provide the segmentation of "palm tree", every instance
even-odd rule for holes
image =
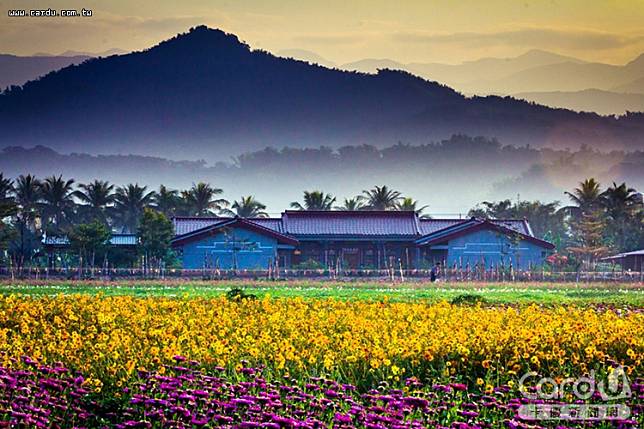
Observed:
[[[313,190],[315,191],[304,191],[303,205],[298,202],[292,202],[290,206],[298,210],[315,210],[324,211],[331,210],[336,199],[332,194],[328,194],[321,191]]]
[[[212,187],[209,183],[200,182],[195,185],[194,183],[190,190],[182,192],[182,194],[191,215],[196,216],[205,216],[214,214],[214,212],[220,210],[230,203],[224,199],[216,199],[215,197],[223,193],[223,189]]]
[[[633,250],[630,247],[637,246],[638,236],[638,229],[636,225],[641,225],[638,218],[641,213],[639,213],[638,195],[635,189],[627,187],[626,182],[618,186],[614,181],[612,186],[607,188],[602,195],[603,199],[602,203],[606,211],[606,215],[608,219],[607,226],[609,234],[613,238],[615,246],[621,251]]]
[[[15,199],[20,211],[19,215],[24,223],[32,230],[35,228],[35,221],[39,214],[38,206],[41,198],[41,190],[40,181],[30,174],[26,176],[22,175],[18,177],[14,186]]]
[[[357,196],[353,198],[345,198],[342,206],[336,206],[335,209],[341,211],[356,211],[363,210],[364,206],[363,202],[364,198],[361,196]]]
[[[406,197],[397,203],[397,210],[402,211],[412,211],[416,213],[419,217],[427,219],[430,215],[423,215],[422,213],[429,205],[423,205],[425,206],[418,207],[419,202],[408,197]]]
[[[366,205],[369,210],[392,210],[396,209],[398,202],[402,197],[400,192],[390,189],[386,185],[382,186],[376,186],[372,189],[362,191],[367,202]]]
[[[579,183],[579,187],[575,188],[572,192],[565,192],[565,196],[566,194],[576,206],[568,207],[571,213],[577,217],[582,213],[593,211],[600,207],[602,202],[602,193],[600,189],[600,183],[593,178],[591,178]]]
[[[266,217],[269,215],[265,212],[266,206],[258,201],[252,196],[242,196],[239,201],[235,200],[231,206],[232,210],[228,209],[221,210],[223,214],[234,215],[244,218],[262,217]]]
[[[0,201],[10,198],[11,195],[14,190],[13,183],[12,179],[7,178],[6,179],[1,171],[0,173]]]
[[[74,196],[85,203],[84,209],[91,221],[97,219],[102,223],[107,224],[107,216],[106,211],[108,206],[114,202],[115,196],[114,191],[114,186],[107,181],[95,180],[93,182],[79,185],[80,189],[74,192]]]
[[[174,217],[181,206],[182,200],[177,190],[172,190],[163,185],[160,185],[159,189],[154,196],[154,205],[157,210],[162,213],[168,218]]]
[[[117,188],[115,196],[115,204],[114,208],[116,224],[121,227],[123,232],[135,233],[137,231],[140,218],[143,215],[144,209],[152,203],[154,195],[153,191],[147,191],[147,186],[142,187],[137,184],[130,184],[125,187],[121,187]]]
[[[64,226],[70,216],[75,205],[73,197],[73,189],[74,179],[64,180],[60,174],[58,177],[52,176],[45,179],[40,186],[42,202],[42,213],[44,221],[52,226],[58,233]]]

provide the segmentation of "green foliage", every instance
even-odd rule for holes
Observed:
[[[323,269],[324,267],[320,262],[311,258],[308,259],[298,264],[293,265],[293,269],[306,270],[316,270]]]
[[[236,287],[229,290],[226,294],[226,296],[229,300],[234,301],[241,301],[245,299],[250,300],[255,300],[257,299],[256,295],[252,294],[247,294],[243,289]]]
[[[174,235],[172,223],[164,214],[149,208],[145,208],[140,221],[137,236],[139,240],[139,249],[142,254],[155,261],[167,261],[171,256],[171,241]]]
[[[93,267],[96,254],[105,251],[111,237],[111,233],[107,226],[102,222],[95,219],[92,223],[80,224],[72,228],[67,235],[70,243],[70,247],[82,257],[86,259],[91,258],[91,264]]]
[[[393,190],[385,185],[381,186],[376,186],[370,190],[364,190],[363,193],[367,209],[372,210],[393,210],[397,208],[399,203],[402,198],[402,194],[398,191]]]
[[[304,191],[303,204],[296,202],[291,202],[291,207],[300,210],[317,210],[322,211],[331,210],[336,199],[332,194],[325,193],[321,191],[316,190],[312,191]]]
[[[464,294],[458,295],[451,300],[451,304],[456,305],[472,305],[485,304],[488,302],[484,296],[476,294],[472,294],[466,293],[468,294]]]
[[[237,216],[244,218],[265,217],[269,215],[265,212],[266,206],[257,200],[252,196],[243,196],[238,200],[234,201],[231,207],[233,209],[226,209],[222,210],[222,214]]]

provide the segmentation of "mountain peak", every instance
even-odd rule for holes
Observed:
[[[644,53],[643,53],[639,55],[639,56],[628,63],[625,65],[628,67],[640,67],[644,68]]]
[[[194,54],[201,55],[206,52],[215,51],[222,53],[230,54],[235,52],[240,53],[248,53],[250,50],[250,46],[240,41],[236,35],[227,33],[219,29],[213,29],[203,25],[190,28],[187,33],[181,33],[170,39],[162,42],[150,49],[150,51],[169,51],[175,54],[189,55]]]
[[[583,61],[573,57],[562,55],[548,51],[540,49],[531,49],[515,58],[522,59],[526,59],[546,61],[563,62],[572,62],[579,63],[583,62]]]

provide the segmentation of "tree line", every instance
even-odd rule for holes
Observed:
[[[266,206],[253,196],[244,196],[232,202],[222,198],[223,189],[201,181],[184,190],[171,189],[161,184],[156,191],[137,184],[118,186],[102,180],[78,184],[72,179],[55,176],[40,179],[30,174],[11,179],[0,173],[0,258],[19,264],[32,264],[41,249],[42,237],[67,237],[77,256],[92,266],[96,264],[96,254],[105,255],[109,238],[115,233],[136,234],[141,257],[153,265],[170,257],[169,243],[173,234],[170,218],[177,216],[214,216],[267,217]],[[598,182],[592,178],[581,182],[577,188],[565,193],[571,204],[563,206],[557,201],[545,203],[538,201],[484,201],[471,209],[467,215],[485,218],[527,218],[536,236],[554,243],[559,251],[552,261],[556,264],[592,264],[610,252],[627,251],[644,247],[644,213],[641,196],[634,188],[614,183],[603,190]],[[365,190],[361,194],[340,200],[332,194],[318,190],[304,191],[302,200],[291,202],[291,208],[299,210],[394,210],[413,211],[422,217],[429,217],[425,212],[428,207],[394,189],[384,185]]]

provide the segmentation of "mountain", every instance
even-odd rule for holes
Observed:
[[[492,89],[488,86],[492,83],[517,73],[535,68],[568,62],[574,64],[583,64],[584,62],[575,58],[535,49],[513,58],[484,58],[472,61],[467,61],[460,64],[452,65],[433,63],[409,63],[405,69],[426,78],[444,83],[466,93],[479,94],[487,94],[497,92],[505,94],[510,93],[502,88],[496,87]]]
[[[644,77],[637,79],[626,84],[620,85],[612,89],[615,91],[623,93],[634,94],[644,94]]]
[[[571,92],[558,91],[548,92],[530,92],[513,94],[513,97],[530,101],[540,104],[559,107],[578,111],[595,112],[606,115],[621,115],[628,111],[640,111],[644,110],[644,94],[628,94],[605,91],[594,89]]]
[[[480,95],[491,94],[503,95],[519,93],[558,92],[576,92],[597,89],[619,93],[644,93],[644,54],[624,65],[615,65],[586,62],[576,58],[539,50],[531,50],[521,55],[510,58],[484,58],[459,64],[423,63],[418,62],[402,63],[387,59],[366,59],[341,65],[340,69],[373,73],[380,69],[404,70],[421,77],[447,85],[463,93]],[[602,100],[596,107],[584,101],[570,102],[571,106],[583,106],[584,110],[610,114],[623,110],[621,106],[632,106],[633,98],[626,97],[610,96],[613,100],[609,109]],[[559,102],[555,104],[544,103],[554,107],[567,107],[568,105]],[[644,105],[634,106],[636,111],[644,111]],[[581,94],[587,99],[590,94]]]
[[[0,90],[12,85],[22,85],[28,81],[36,79],[51,72],[73,64],[78,64],[92,57],[99,57],[115,55],[126,53],[126,51],[114,48],[98,53],[82,52],[69,50],[59,55],[53,55],[45,53],[38,53],[31,56],[19,56],[7,54],[0,54]]]
[[[35,79],[52,71],[74,64],[78,64],[90,58],[91,57],[83,55],[71,56],[18,56],[6,54],[0,54],[0,90],[12,85],[21,85],[30,80]]]
[[[492,83],[491,90],[495,91],[502,90],[506,93],[545,91],[578,91],[591,88],[610,90],[614,88],[644,77],[644,54],[624,65],[614,65],[599,63],[579,63],[567,62],[541,66],[518,72]]]
[[[101,52],[95,53],[89,52],[75,51],[69,50],[64,52],[59,55],[62,56],[71,56],[82,55],[94,57],[101,57],[115,55],[121,55],[127,53],[125,50],[117,48],[113,48]]]
[[[62,152],[155,154],[172,158],[217,160],[246,151],[271,146],[307,147],[325,145],[333,147],[364,143],[381,146],[401,141],[415,143],[444,138],[456,133],[491,136],[516,145],[576,147],[583,143],[604,148],[617,147],[644,148],[644,114],[614,118],[545,107],[506,97],[466,97],[450,88],[400,71],[382,70],[373,75],[330,69],[300,61],[281,58],[241,43],[236,36],[202,26],[163,42],[145,51],[94,59],[56,71],[0,96],[0,147],[44,144]]]
[[[335,63],[325,58],[314,52],[308,50],[296,49],[285,49],[277,52],[277,55],[281,57],[290,58],[309,62],[313,64],[316,64],[329,68],[337,67]]]
[[[448,85],[462,92],[474,94],[489,94],[495,92],[490,90],[489,85],[498,80],[522,71],[538,67],[568,62],[575,64],[584,64],[582,60],[545,51],[535,49],[518,56],[510,58],[483,58],[458,64],[426,63],[417,62],[407,63],[402,63],[389,59],[365,59],[341,65],[339,68],[346,70],[374,73],[381,69],[404,70],[422,77]],[[508,93],[503,90],[498,93]]]
[[[376,73],[380,70],[384,69],[395,70],[405,70],[409,71],[407,65],[388,59],[365,59],[344,64],[339,67],[344,70],[361,72],[364,73]]]

